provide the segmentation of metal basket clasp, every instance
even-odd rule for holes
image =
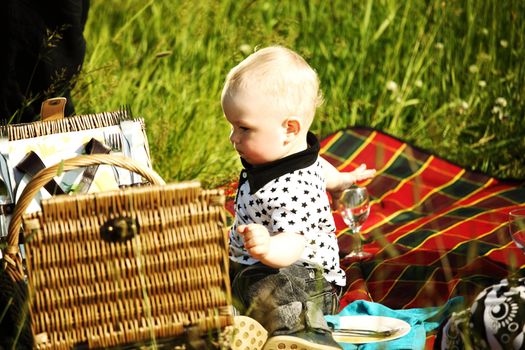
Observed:
[[[101,238],[106,241],[112,243],[120,242],[124,242],[131,239],[136,236],[139,232],[139,227],[135,219],[130,217],[118,217],[109,220],[103,225],[101,226],[100,231]]]

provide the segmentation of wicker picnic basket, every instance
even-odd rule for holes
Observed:
[[[78,156],[40,171],[25,188],[15,208],[8,234],[8,246],[5,250],[4,263],[7,272],[17,282],[27,277],[29,292],[29,314],[36,347],[40,349],[69,349],[73,347],[104,348],[154,339],[163,339],[182,335],[189,327],[196,328],[204,333],[222,329],[232,323],[228,270],[227,241],[223,193],[217,190],[202,190],[198,182],[187,182],[165,185],[160,177],[149,168],[143,167],[127,158],[107,155]],[[42,201],[42,211],[24,215],[25,210],[35,193],[61,170],[65,170],[102,164],[122,167],[140,174],[154,185],[90,194],[56,196]],[[24,266],[19,253],[19,227],[23,225],[27,259]]]

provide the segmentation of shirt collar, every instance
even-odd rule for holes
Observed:
[[[317,159],[320,148],[319,141],[313,133],[308,132],[307,137],[307,142],[308,146],[305,150],[274,161],[258,167],[255,167],[241,158],[241,161],[244,167],[239,182],[239,187],[246,181],[248,181],[250,188],[250,194],[253,194],[263,187],[271,181],[285,174],[290,173],[296,170],[302,169],[314,164]]]

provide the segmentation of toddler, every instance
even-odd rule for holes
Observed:
[[[222,95],[222,106],[226,118],[231,125],[230,140],[240,156],[243,167],[235,203],[235,221],[230,233],[230,250],[232,291],[236,308],[243,314],[258,321],[267,331],[268,337],[263,349],[339,349],[322,315],[338,312],[340,291],[345,284],[345,275],[339,264],[339,256],[334,223],[326,190],[330,191],[334,198],[357,181],[372,177],[376,171],[362,165],[353,172],[341,173],[318,155],[320,146],[316,137],[308,131],[317,108],[322,101],[317,74],[300,55],[286,48],[277,46],[258,50],[232,69],[227,76]]]

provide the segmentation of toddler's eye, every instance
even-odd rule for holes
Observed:
[[[242,131],[247,131],[250,129],[246,127],[241,127],[243,126],[239,127]]]

